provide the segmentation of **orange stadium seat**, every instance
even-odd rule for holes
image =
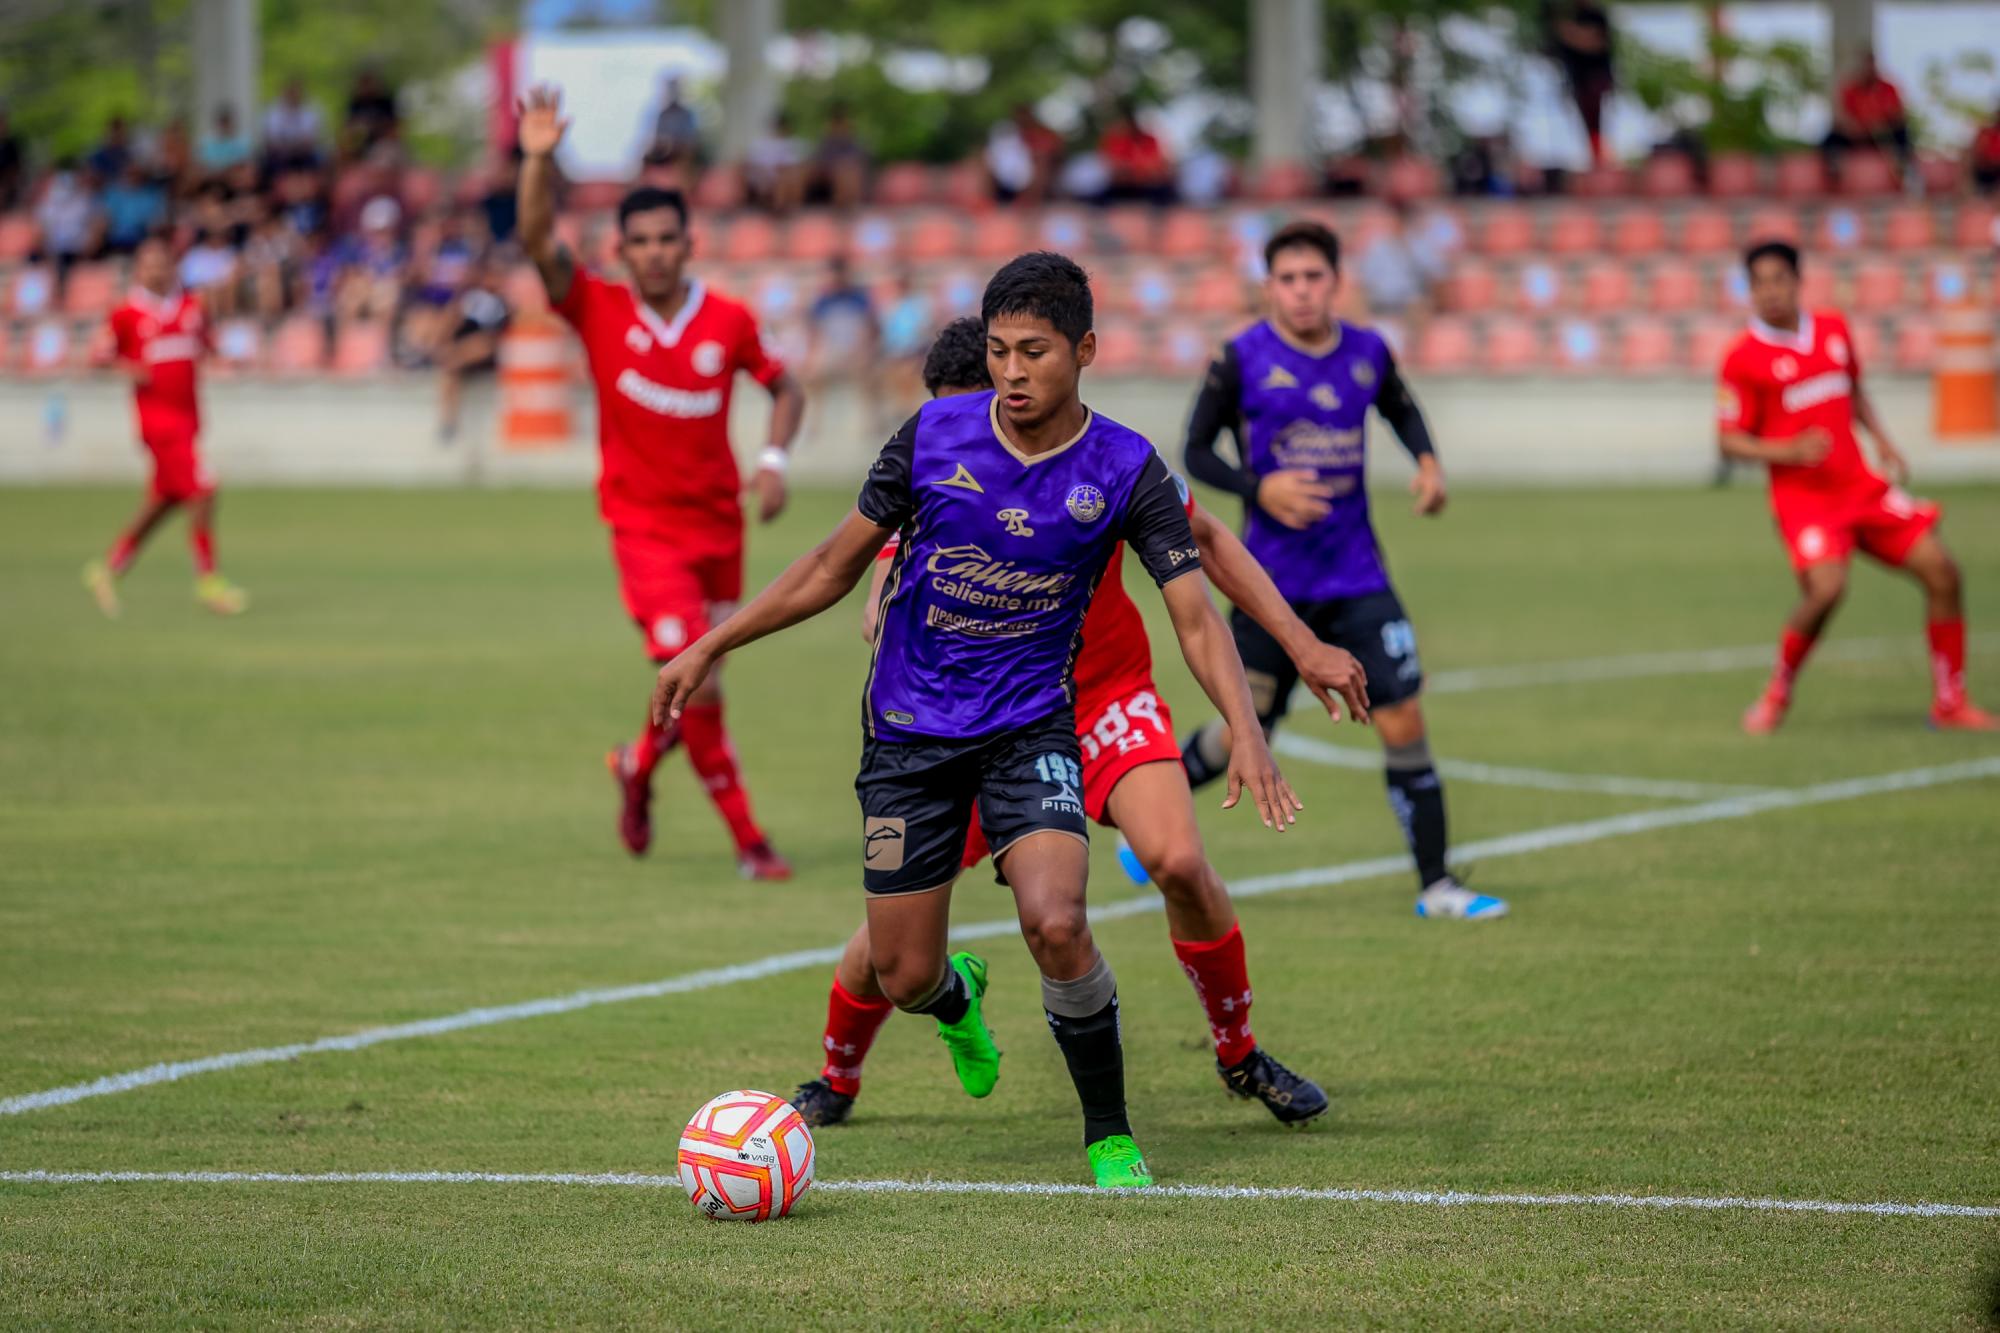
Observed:
[[[1506,257],[1522,254],[1532,249],[1535,242],[1534,216],[1519,206],[1501,204],[1489,207],[1474,223],[1474,243],[1479,253],[1495,257]]]
[[[1954,244],[1960,248],[1977,251],[1992,248],[2000,248],[2000,215],[1993,204],[1983,201],[1966,201],[1958,206],[1952,232]]]
[[[1538,368],[1544,359],[1543,339],[1529,322],[1511,317],[1502,317],[1488,323],[1480,353],[1481,369],[1494,374],[1515,374]]]
[[[1404,154],[1389,163],[1383,175],[1380,192],[1388,198],[1408,201],[1429,200],[1443,194],[1443,176],[1435,162],[1427,158]]]
[[[1745,240],[1752,243],[1775,239],[1797,243],[1801,240],[1802,232],[1797,212],[1789,208],[1767,208],[1759,210],[1751,216],[1745,235]]]
[[[1115,244],[1117,250],[1128,255],[1147,255],[1153,253],[1156,227],[1156,212],[1149,208],[1115,207],[1102,214],[1104,231]]]
[[[1465,320],[1449,315],[1430,319],[1419,333],[1414,351],[1414,360],[1417,367],[1428,373],[1460,374],[1472,368],[1475,356],[1475,345],[1470,325]]]
[[[933,184],[930,170],[921,164],[911,163],[896,163],[885,166],[876,177],[873,194],[877,203],[888,208],[905,208],[930,202],[933,196]]]
[[[698,211],[709,213],[728,211],[744,206],[745,188],[740,173],[729,167],[714,167],[703,172],[696,184],[692,194],[692,202]]]
[[[1281,204],[1308,198],[1314,194],[1317,184],[1314,173],[1304,165],[1297,163],[1276,163],[1251,169],[1244,184],[1243,194],[1261,203]]]
[[[1805,263],[1801,281],[1801,302],[1809,309],[1831,306],[1839,303],[1840,294],[1836,268],[1828,263]],[[1738,266],[1734,283],[1740,292],[1738,304],[1747,306],[1747,280]]]
[[[1897,164],[1880,152],[1863,150],[1842,153],[1837,169],[1839,191],[1845,195],[1859,197],[1889,195],[1900,191],[1901,181]]]
[[[1011,211],[999,211],[979,218],[973,228],[971,250],[976,257],[989,260],[1006,260],[1028,249],[1027,230],[1018,214]]]
[[[1585,372],[1598,369],[1606,359],[1606,339],[1603,329],[1594,321],[1571,317],[1560,322],[1555,332],[1554,346],[1556,367],[1567,372]]]
[[[389,364],[389,330],[385,322],[365,320],[344,324],[336,330],[331,367],[335,374],[345,376],[369,376],[383,371]]]
[[[902,252],[905,259],[918,263],[930,263],[959,258],[967,252],[968,238],[958,218],[948,213],[929,213],[914,219],[904,231]]]
[[[1476,261],[1466,261],[1455,265],[1443,284],[1445,305],[1450,309],[1462,313],[1483,313],[1493,308],[1497,301],[1499,287],[1496,276],[1490,266]]]
[[[1093,369],[1107,376],[1128,373],[1142,368],[1146,360],[1146,341],[1137,325],[1125,320],[1112,319],[1101,322],[1097,328],[1097,355]]]
[[[1677,359],[1678,343],[1672,328],[1665,322],[1651,317],[1638,317],[1624,321],[1619,334],[1616,354],[1618,367],[1626,373],[1639,374],[1662,373],[1674,367]]]
[[[1565,284],[1561,270],[1546,261],[1535,260],[1521,266],[1516,276],[1513,304],[1524,313],[1534,314],[1550,312],[1562,306],[1565,300]]]
[[[1853,305],[1858,310],[1876,313],[1886,313],[1902,308],[1906,300],[1906,274],[1902,263],[1890,260],[1869,260],[1863,262],[1855,271]]]
[[[74,320],[93,320],[105,318],[116,304],[120,289],[120,275],[116,266],[108,263],[78,264],[71,269],[62,296],[62,312]]]
[[[975,214],[991,211],[994,206],[991,183],[983,166],[976,162],[965,162],[950,168],[944,177],[940,191],[941,201],[950,207]]]
[[[1686,343],[1687,368],[1697,374],[1709,377],[1716,376],[1724,356],[1744,330],[1742,321],[1711,317],[1695,322]]]
[[[1602,259],[1589,265],[1583,272],[1581,287],[1581,304],[1585,310],[1598,314],[1617,314],[1628,310],[1636,303],[1631,265],[1623,262]]]
[[[1915,373],[1928,372],[1934,368],[1936,353],[1936,328],[1929,318],[1919,315],[1903,317],[1896,322],[1891,357],[1898,370]]]
[[[718,255],[727,262],[745,263],[769,260],[779,253],[780,238],[777,227],[769,218],[753,213],[738,213],[720,226]]]
[[[1866,243],[1866,230],[1862,216],[1850,207],[1842,205],[1828,208],[1822,218],[1818,232],[1818,244],[1825,249],[1835,251],[1848,251],[1860,249]]]
[[[325,367],[327,356],[326,332],[322,321],[312,316],[300,315],[289,319],[279,326],[271,338],[268,353],[270,370],[282,375],[306,375],[320,373]]]
[[[1958,158],[1934,153],[1918,153],[1917,158],[1917,169],[1926,194],[1935,197],[1948,196],[1958,191],[1964,181],[1963,166]]]
[[[1561,255],[1583,255],[1597,253],[1603,249],[1603,237],[1599,210],[1592,208],[1564,208],[1555,213],[1549,222],[1546,246],[1550,252]]]
[[[849,251],[849,238],[842,222],[823,212],[806,212],[796,217],[785,231],[778,253],[792,262],[819,264]]]
[[[1189,209],[1176,209],[1167,214],[1161,224],[1158,239],[1158,250],[1163,257],[1177,259],[1211,259],[1219,253],[1219,239],[1216,227],[1209,214]]]
[[[1932,209],[1919,205],[1898,205],[1888,212],[1884,224],[1883,241],[1886,248],[1893,251],[1912,251],[1929,249],[1935,242],[1935,221]]]
[[[1863,316],[1850,318],[1849,329],[1854,341],[1854,355],[1863,366],[1880,365],[1887,351],[1881,321]]]
[[[1828,192],[1824,159],[1816,150],[1792,151],[1778,158],[1775,169],[1775,193],[1781,198],[1801,200],[1818,198]]]
[[[1722,153],[1714,156],[1710,161],[1708,186],[1710,195],[1724,199],[1742,199],[1756,196],[1763,192],[1763,164],[1755,155],[1744,153]]]
[[[1184,290],[1183,309],[1200,316],[1224,317],[1243,314],[1251,307],[1242,277],[1233,271],[1225,268],[1210,268],[1201,272]]]
[[[1692,264],[1676,259],[1663,259],[1652,266],[1648,276],[1647,303],[1652,310],[1663,313],[1679,313],[1693,311],[1703,304],[1703,285],[1700,273]]]
[[[1632,193],[1633,176],[1623,168],[1616,165],[1600,165],[1576,174],[1569,179],[1567,192],[1574,197],[1599,200],[1621,197]]]
[[[1702,255],[1728,252],[1734,248],[1735,236],[1732,220],[1721,208],[1698,206],[1690,209],[1681,216],[1676,232],[1678,247],[1685,254]]]
[[[1653,199],[1679,199],[1696,194],[1696,179],[1692,161],[1686,154],[1672,151],[1659,151],[1650,156],[1640,169],[1640,191],[1647,197]]]
[[[17,263],[26,259],[39,243],[39,229],[32,216],[25,213],[0,215],[0,263]]]
[[[55,284],[53,270],[39,266],[27,266],[17,271],[9,285],[7,304],[8,312],[17,317],[31,317],[47,313],[54,302]]]
[[[1610,249],[1616,254],[1631,257],[1652,255],[1665,248],[1667,236],[1664,221],[1657,208],[1631,209],[1619,214],[1613,221]]]
[[[21,368],[29,376],[42,376],[59,374],[71,369],[81,350],[70,326],[60,320],[44,319],[26,329]]]

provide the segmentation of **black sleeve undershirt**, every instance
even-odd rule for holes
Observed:
[[[919,417],[913,414],[884,446],[868,473],[856,502],[856,508],[864,518],[880,527],[895,530],[902,530],[915,514],[916,498],[912,481],[914,442]]]
[[[1374,404],[1377,411],[1389,425],[1406,451],[1417,461],[1435,452],[1425,419],[1406,383],[1400,374],[1393,357],[1385,351],[1385,363],[1380,388]]]
[[[1200,567],[1201,563],[1179,484],[1155,451],[1144,465],[1126,508],[1120,535],[1160,587]]]
[[[1208,369],[1190,416],[1184,451],[1187,473],[1205,484],[1254,502],[1260,479],[1245,465],[1231,463],[1219,454],[1215,445],[1225,428],[1233,435],[1239,460],[1246,455],[1241,426],[1241,376],[1234,347],[1226,344]]]

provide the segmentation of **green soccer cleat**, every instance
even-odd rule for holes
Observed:
[[[1133,1139],[1127,1135],[1112,1135],[1088,1145],[1087,1154],[1095,1179],[1095,1186],[1100,1189],[1130,1189],[1151,1187],[1154,1182],[1141,1153]]]
[[[956,1074],[966,1093],[974,1098],[984,1098],[992,1092],[997,1082],[1001,1054],[983,1020],[981,1000],[987,989],[987,964],[983,958],[968,952],[952,954],[948,964],[963,978],[970,998],[967,1012],[954,1024],[939,1023],[939,1036],[950,1052]]]

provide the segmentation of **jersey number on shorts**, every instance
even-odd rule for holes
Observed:
[[[1385,653],[1397,662],[1398,678],[1407,679],[1416,677],[1421,671],[1413,628],[1405,618],[1382,624],[1381,633]]]
[[[1051,753],[1039,756],[1036,762],[1036,771],[1041,780],[1056,788],[1055,794],[1042,802],[1042,809],[1062,809],[1081,812],[1081,800],[1078,790],[1081,785],[1081,773],[1077,761],[1068,755]]]

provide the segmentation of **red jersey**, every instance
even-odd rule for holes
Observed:
[[[577,330],[586,352],[598,402],[600,513],[611,528],[692,541],[706,547],[734,549],[742,542],[741,479],[730,445],[727,426],[735,374],[742,370],[768,388],[785,368],[762,340],[754,317],[741,305],[692,281],[676,318],[665,322],[629,288],[579,271],[556,311]]]
[[[1874,80],[1852,82],[1841,89],[1840,100],[1844,111],[1861,132],[1871,134],[1892,129],[1904,119],[1903,103],[1895,84],[1877,76]]]
[[[1848,328],[1842,316],[1832,311],[1803,312],[1796,333],[1778,330],[1755,319],[1725,355],[1720,374],[1718,427],[1772,440],[1789,439],[1815,427],[1825,429],[1832,441],[1825,459],[1813,466],[1774,464],[1769,467],[1774,505],[1818,501],[1831,496],[1856,498],[1882,494],[1889,484],[1864,461],[1854,430],[1853,395],[1862,374]]]
[[[196,364],[209,345],[208,323],[198,299],[182,290],[161,298],[137,286],[109,317],[114,353],[118,360],[146,365],[151,375],[147,381],[135,385],[135,406],[141,438],[149,443],[193,438],[200,428]]]

